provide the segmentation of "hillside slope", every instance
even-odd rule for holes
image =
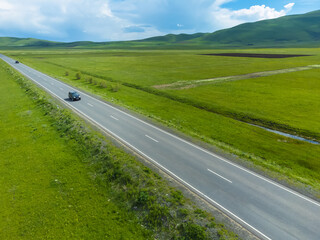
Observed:
[[[24,47],[31,46],[46,47],[55,46],[60,44],[62,43],[50,41],[45,40],[41,40],[32,38],[23,38],[5,37],[0,37],[0,47]]]
[[[202,33],[187,35],[189,34],[184,34],[176,35],[170,34],[160,37],[155,37],[142,40],[140,41],[148,42],[152,42],[177,44],[181,43],[186,44],[202,46],[204,45],[209,46],[236,47],[257,46],[261,47],[280,46],[284,47],[299,46],[320,46],[320,10],[304,14],[284,16],[276,19],[266,20],[250,23],[246,23],[227,29],[217,31],[213,33]]]
[[[205,35],[197,39],[192,40],[221,44],[253,45],[265,46],[276,45],[289,45],[310,44],[320,42],[320,11],[315,11],[306,14],[286,16],[277,19],[267,20],[251,23],[242,24],[232,28],[218,31],[211,34]]]

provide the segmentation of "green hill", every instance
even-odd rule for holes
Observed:
[[[291,15],[269,20],[265,20],[252,23],[246,23],[227,29],[222,30],[207,34],[201,33],[189,35],[185,34],[175,35],[171,34],[160,37],[155,37],[143,40],[142,41],[148,42],[152,41],[157,43],[164,42],[174,44],[182,43],[186,44],[202,46],[231,47],[246,47],[250,46],[263,47],[273,47],[316,46],[320,46],[320,11],[315,11],[309,13],[297,15]]]
[[[57,42],[42,40],[31,38],[22,38],[4,37],[0,37],[0,47],[9,47],[7,48],[14,47],[30,47],[32,46],[45,47],[55,46],[61,43]]]
[[[141,40],[139,41],[142,42],[162,42],[177,43],[186,41],[197,38],[201,37],[206,34],[202,33],[197,33],[195,34],[177,34],[179,35],[170,34],[163,36],[154,37]]]
[[[320,10],[304,14],[286,16],[274,19],[242,24],[231,28],[209,33],[183,34],[176,35],[172,34],[133,41],[111,42],[96,42],[84,41],[68,43],[57,42],[41,40],[30,38],[18,38],[0,37],[0,49],[17,48],[48,48],[52,47],[69,48],[154,48],[159,49],[164,48],[168,49],[189,48],[237,48],[260,47],[320,47]]]
[[[267,20],[251,23],[245,23],[229,29],[219,31],[203,36],[198,39],[192,39],[194,40],[225,45],[233,45],[244,46],[248,45],[259,46],[299,46],[311,44],[320,46],[320,11],[315,11],[306,14],[285,16],[277,19]]]

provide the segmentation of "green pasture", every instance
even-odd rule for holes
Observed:
[[[90,168],[83,162],[85,158],[82,152],[76,151],[76,143],[63,138],[60,133],[54,129],[52,120],[42,112],[36,104],[28,98],[26,94],[13,79],[11,75],[3,69],[4,63],[0,63],[0,120],[1,124],[0,133],[0,239],[146,239],[151,238],[151,234],[141,226],[133,215],[110,200],[114,196],[105,189],[95,184],[89,176]]]
[[[299,131],[303,134],[320,140],[320,69],[314,69],[303,71],[280,74],[272,76],[264,77],[228,82],[213,83],[209,85],[199,86],[190,89],[168,90],[171,94],[194,100],[201,104],[209,106],[217,111],[226,112],[230,112],[237,116],[244,116],[256,121],[261,125],[268,124],[267,127],[273,127],[272,123],[285,125],[296,129],[291,133],[296,134],[294,131]]]
[[[51,64],[49,63],[57,64],[80,71],[85,71],[100,76],[107,77],[115,81],[131,83],[143,86],[150,86],[180,81],[205,79],[217,77],[237,75],[272,70],[317,64],[320,62],[320,49],[307,49],[303,52],[299,49],[295,50],[276,50],[256,51],[254,52],[305,54],[316,55],[314,56],[278,59],[244,58],[234,57],[206,56],[200,54],[227,52],[222,50],[216,51],[209,50],[193,51],[148,51],[144,50],[138,51],[115,51],[69,51],[48,51],[40,52],[34,51],[26,52],[22,56],[18,51],[15,55],[23,61],[36,65],[44,63]],[[245,53],[250,51],[241,51]]]
[[[292,54],[304,54],[313,56],[278,59],[245,58],[233,57],[205,56],[199,54],[208,53],[235,52],[230,50],[164,51],[135,51],[131,50],[93,51],[86,50],[80,51],[12,51],[7,54],[41,71],[77,87],[101,96],[106,100],[128,108],[145,115],[168,126],[223,149],[274,173],[276,177],[307,184],[318,190],[320,189],[320,146],[280,136],[250,125],[242,121],[252,122],[260,125],[319,140],[319,92],[320,86],[318,69],[309,70],[230,82],[224,82],[187,89],[175,90],[166,89],[158,90],[151,86],[186,80],[195,80],[306,66],[320,63],[320,49],[253,49],[249,50],[236,50],[236,52]],[[81,79],[77,81],[74,75],[81,72]]]

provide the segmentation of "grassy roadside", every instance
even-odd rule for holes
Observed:
[[[113,195],[95,183],[87,173],[94,170],[83,162],[87,159],[85,151],[78,151],[79,147],[75,141],[64,136],[62,131],[57,131],[54,120],[45,115],[38,99],[30,99],[14,80],[11,74],[4,69],[4,64],[0,63],[0,76],[1,81],[0,94],[0,120],[1,124],[0,133],[0,215],[0,239],[139,239],[152,239],[151,232],[142,227],[133,214],[126,211],[112,201]]]
[[[226,231],[222,225],[216,223],[211,215],[197,208],[178,191],[170,187],[156,174],[137,162],[135,158],[114,147],[102,136],[94,132],[80,120],[76,119],[67,111],[57,107],[56,103],[45,97],[41,91],[1,63],[0,70],[3,86],[0,90],[2,99],[1,103],[9,102],[9,104],[1,104],[0,118],[3,123],[2,134],[1,154],[4,158],[0,165],[2,191],[0,201],[4,203],[1,210],[0,237],[4,239],[41,239],[45,238],[54,239],[60,238],[81,239],[147,239],[153,237],[160,239],[237,239],[235,235]],[[18,87],[13,78],[19,83],[23,91]]]
[[[149,117],[194,137],[248,160],[256,165],[273,172],[279,178],[308,185],[319,192],[320,188],[320,164],[318,156],[320,155],[320,146],[295,140],[280,136],[218,114],[206,111],[175,100],[146,91],[124,85],[120,85],[107,75],[101,78],[96,74],[97,70],[88,66],[81,76],[80,80],[75,80],[75,75],[79,70],[68,65],[52,64],[56,61],[54,52],[48,55],[43,54],[44,59],[38,59],[42,55],[32,54],[35,58],[28,56],[23,57],[23,61],[38,69],[77,87],[101,96],[104,99],[126,107]],[[229,94],[229,98],[235,96],[239,98],[251,97],[252,108],[245,111],[257,114],[254,107],[256,95],[253,90],[250,95],[245,94],[241,96],[235,95],[237,89],[248,89],[248,84],[254,84],[261,88],[262,94],[278,96],[281,92],[270,92],[266,94],[266,87],[261,87],[262,83],[267,86],[268,82],[264,82],[259,79],[252,81],[242,81],[238,83],[229,83],[225,85],[217,86],[224,90],[220,92],[221,103],[229,103],[234,104],[234,108],[238,108],[237,101],[229,101],[225,94]],[[294,96],[299,89],[298,87],[304,79],[302,71],[292,86],[292,91],[288,96]],[[281,81],[280,77],[274,76],[270,78],[283,89],[287,86],[285,79]],[[305,59],[288,59],[287,65],[296,66],[302,63],[306,64]],[[308,121],[312,122],[316,115],[310,109],[313,105],[308,105]],[[71,66],[76,66],[77,62],[73,62],[72,53],[67,53],[67,62],[72,62]],[[191,93],[190,95],[200,98],[204,92]],[[294,98],[291,106],[293,114],[295,104],[300,104]],[[95,56],[95,53],[85,52],[84,56]],[[308,64],[317,60],[317,56],[313,56]],[[263,111],[272,113],[272,108],[267,108]],[[310,70],[310,77],[314,76],[314,70]],[[82,52],[78,52],[76,57],[80,58]],[[296,53],[305,53],[300,48]],[[273,115],[281,120],[283,116]],[[103,53],[99,54],[100,59],[103,59]],[[276,50],[266,50],[263,52],[271,52]],[[118,52],[106,53],[116,55]],[[130,58],[134,53],[128,52]],[[290,72],[289,79],[294,74]],[[312,85],[311,90],[317,90]],[[317,96],[310,94],[311,98]],[[103,71],[108,71],[107,66]],[[267,92],[273,89],[269,87]],[[260,107],[261,103],[255,106]]]

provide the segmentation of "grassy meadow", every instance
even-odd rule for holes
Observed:
[[[290,133],[303,135],[320,140],[320,76],[320,69],[312,69],[310,70],[279,74],[278,75],[228,82],[216,83],[208,85],[199,86],[189,89],[171,90],[170,94],[194,100],[203,105],[206,105],[217,111],[232,113],[236,118],[252,119],[253,123],[273,128],[279,125],[280,130],[286,130]]]
[[[100,96],[106,100],[133,110],[186,134],[250,161],[258,168],[270,170],[272,175],[278,178],[309,185],[319,192],[320,188],[320,146],[284,137],[247,124],[252,123],[320,141],[319,105],[320,87],[319,69],[315,69],[236,81],[218,83],[186,89],[157,89],[152,86],[162,84],[244,74],[320,64],[320,49],[252,49],[247,50],[196,50],[192,51],[180,50],[155,51],[147,50],[136,51],[132,50],[95,50],[17,51],[3,52],[28,65],[79,88]],[[252,58],[205,56],[201,54],[222,52],[270,53],[275,54],[300,54],[312,56],[276,59],[266,58]],[[76,72],[81,74],[81,79],[75,79]]]
[[[196,207],[193,202],[183,197],[181,192],[171,187],[158,175],[140,163],[133,157],[116,147],[100,134],[92,130],[89,126],[46,96],[44,92],[1,62],[0,67],[1,86],[0,91],[0,119],[1,123],[0,154],[0,239],[166,239],[239,239],[234,233],[227,231],[223,225],[216,222],[212,215]]]
[[[29,99],[9,73],[3,69],[3,63],[1,63],[0,72],[1,79],[0,96],[0,119],[1,123],[0,134],[0,186],[0,239],[7,239],[137,239],[151,238],[151,234],[138,223],[134,216],[118,206],[110,199],[112,195],[95,184],[89,177],[90,168],[84,163],[85,157],[82,152],[76,151],[75,143],[61,137],[60,133],[55,130],[51,119],[44,115],[37,105]]]

